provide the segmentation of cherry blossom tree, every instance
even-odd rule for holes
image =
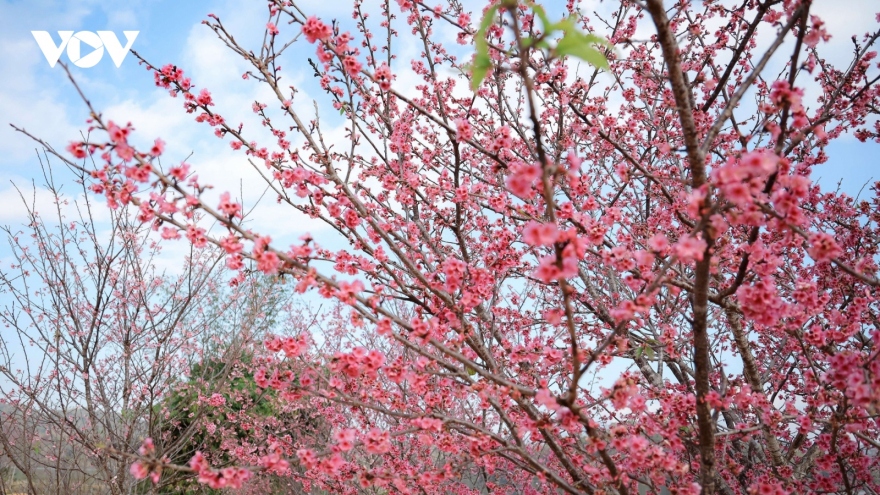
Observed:
[[[601,11],[581,13],[568,1],[564,18],[529,1],[500,0],[471,11],[458,1],[430,5],[417,0],[386,1],[371,11],[355,0],[350,23],[312,17],[303,3],[270,0],[262,46],[244,46],[216,15],[204,21],[221,42],[250,65],[242,84],[264,85],[275,99],[252,103],[263,129],[227,122],[206,81],[192,81],[181,67],[142,60],[159,85],[254,167],[292,213],[326,222],[348,247],[328,248],[311,236],[287,247],[242,223],[241,206],[228,192],[218,198],[209,193],[210,177],[192,175],[199,168],[164,154],[161,140],[148,150],[133,145],[132,126],[109,121],[91,107],[91,139],[73,142],[59,157],[91,174],[93,191],[105,195],[110,206],[132,205],[167,240],[184,237],[197,248],[219,245],[233,271],[252,259],[259,271],[291,277],[298,292],[313,292],[338,304],[312,329],[267,339],[253,376],[258,386],[292,402],[307,401],[333,427],[329,440],[278,435],[233,468],[212,465],[210,452],[197,452],[184,467],[210,488],[242,487],[268,472],[292,477],[309,493],[651,493],[702,494],[878,493],[880,380],[877,317],[878,185],[864,200],[821,188],[812,175],[828,161],[827,145],[847,135],[865,141],[879,139],[876,44],[880,32],[829,32],[810,0],[614,1]],[[289,59],[292,45],[312,45],[311,69],[324,91],[312,111],[285,73],[304,62]],[[163,452],[147,444],[133,468],[140,476],[161,477]],[[824,51],[829,38],[852,39],[849,59],[829,58]],[[331,134],[325,109],[341,113],[344,132]],[[208,233],[197,215],[205,215],[223,225],[223,234]],[[404,47],[417,49],[412,61],[398,58]]]
[[[55,211],[37,212],[35,200],[25,201],[28,223],[23,230],[11,226],[3,228],[11,250],[11,264],[0,267],[0,295],[5,303],[0,315],[3,327],[0,364],[0,454],[24,483],[10,483],[9,492],[130,494],[138,479],[129,472],[133,453],[145,438],[153,436],[169,457],[185,447],[207,411],[195,407],[188,410],[190,420],[171,437],[161,435],[178,419],[166,409],[166,396],[196,381],[207,384],[202,391],[209,396],[227,389],[233,369],[272,323],[262,312],[273,311],[283,295],[271,284],[257,283],[254,275],[246,278],[234,290],[230,289],[217,251],[193,250],[178,274],[164,273],[157,267],[160,247],[127,206],[111,211],[92,201],[84,184],[79,197],[63,196],[50,167],[44,170],[45,191],[53,199]],[[194,365],[209,357],[215,365],[209,370],[194,370]]]
[[[258,462],[263,456],[273,454],[277,448],[275,438],[282,438],[288,443],[309,438],[309,442],[326,441],[329,437],[329,425],[320,412],[304,401],[285,393],[259,386],[257,378],[265,362],[265,356],[248,353],[232,364],[231,370],[227,371],[228,361],[219,357],[207,356],[194,365],[190,375],[194,377],[167,396],[162,406],[167,412],[166,421],[160,436],[167,442],[174,442],[183,437],[188,438],[186,447],[177,449],[168,459],[171,463],[186,464],[197,451],[205,452],[214,466],[226,467],[242,463]],[[284,320],[276,325],[264,324],[267,328],[284,331],[289,334],[302,332],[314,324],[315,318],[302,318],[308,311],[298,304],[261,306],[267,320]],[[302,487],[285,472],[266,473],[249,483],[247,493],[287,493]],[[204,488],[188,471],[173,471],[163,476],[155,488],[161,493],[197,493]],[[217,387],[213,376],[226,376],[226,386]]]

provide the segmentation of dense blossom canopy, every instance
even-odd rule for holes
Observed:
[[[572,1],[563,22],[530,1],[502,0],[469,12],[460,3],[384,2],[372,16],[355,0],[352,33],[339,23],[303,14],[305,5],[272,0],[262,48],[243,47],[215,15],[204,24],[252,67],[243,78],[269,88],[276,99],[252,104],[273,140],[258,143],[250,128],[225,121],[220,101],[177,66],[148,66],[157,84],[182,100],[185,110],[254,164],[295,218],[320,218],[348,243],[344,249],[328,249],[308,236],[292,246],[277,245],[270,232],[253,232],[242,222],[241,207],[227,192],[217,205],[195,163],[162,169],[163,142],[143,151],[130,144],[133,129],[92,114],[93,138],[68,147],[77,160],[93,154],[99,166],[83,165],[111,206],[132,203],[163,237],[224,248],[228,268],[291,276],[298,292],[314,291],[338,304],[306,333],[269,338],[253,363],[256,383],[279,400],[320,411],[331,434],[299,439],[280,430],[262,445],[222,444],[237,459],[235,468],[211,465],[212,452],[197,453],[187,468],[212,487],[245,486],[270,473],[334,493],[650,493],[703,494],[878,493],[880,383],[877,258],[879,205],[876,184],[865,200],[822,190],[813,178],[830,142],[851,134],[863,141],[878,139],[877,30],[868,33],[828,32],[809,0],[614,1],[600,14],[577,15]],[[314,45],[313,70],[325,92],[316,106],[335,109],[346,119],[344,139],[330,138],[316,114],[307,114],[277,66],[290,42]],[[142,479],[162,467],[160,449],[146,443],[131,472]],[[853,39],[849,60],[826,59],[822,49],[831,36]],[[192,219],[198,212],[220,221],[222,233]],[[405,43],[421,53],[410,61],[397,58]],[[605,377],[609,387],[593,387],[596,377]]]

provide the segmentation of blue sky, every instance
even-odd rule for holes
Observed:
[[[5,77],[0,88],[0,178],[0,197],[7,207],[0,215],[0,222],[6,223],[19,217],[21,210],[8,204],[14,202],[9,181],[26,187],[31,179],[40,176],[33,143],[13,131],[7,124],[14,123],[44,138],[58,147],[63,147],[85,129],[86,110],[60,66],[50,68],[29,31],[36,30],[50,31],[56,41],[58,30],[89,31],[112,30],[123,40],[121,30],[141,30],[132,48],[146,54],[153,54],[169,61],[183,56],[185,44],[193,26],[197,25],[206,12],[198,2],[178,2],[163,0],[122,2],[25,0],[0,2],[0,70],[12,77]],[[116,68],[106,54],[100,64],[90,69],[71,68],[78,81],[99,110],[126,101],[145,101],[155,95],[151,77],[129,54],[120,68]],[[61,56],[61,62],[68,62],[66,53]]]
[[[202,21],[208,13],[216,13],[241,41],[258,49],[267,14],[264,2],[190,2],[159,0],[141,0],[121,2],[69,1],[0,1],[0,68],[6,74],[16,74],[0,83],[0,166],[0,224],[20,224],[24,214],[17,194],[10,182],[29,190],[31,180],[41,181],[33,143],[7,126],[10,122],[25,128],[61,149],[86,129],[87,110],[60,66],[51,69],[29,31],[48,30],[56,42],[58,30],[113,31],[124,43],[123,30],[141,31],[132,47],[155,65],[174,63],[186,69],[196,85],[208,87],[214,94],[222,113],[231,121],[253,120],[250,107],[261,89],[257,84],[240,80],[245,66],[231,55]],[[207,126],[193,122],[193,116],[184,112],[181,99],[170,98],[165,91],[154,86],[152,76],[130,54],[118,69],[107,54],[94,68],[82,69],[68,64],[78,83],[97,109],[110,119],[135,124],[135,141],[147,143],[160,136],[168,143],[166,158],[177,163],[193,153],[191,161],[202,171],[213,172],[225,179],[211,182],[221,188],[244,192],[246,204],[255,202],[264,189],[258,181],[244,182],[241,188],[237,177],[255,179],[255,175],[240,153],[234,155],[227,144],[214,137]],[[292,221],[278,235],[294,238],[305,231],[321,228],[313,222]],[[50,198],[38,192],[38,205],[47,206]],[[166,250],[177,251],[186,249],[171,242]],[[55,168],[65,178],[64,167]],[[290,79],[296,78],[297,71],[291,70]],[[68,62],[66,52],[60,61]]]
[[[133,48],[155,64],[175,63],[186,70],[196,86],[210,89],[222,114],[231,122],[244,122],[258,137],[261,130],[250,109],[253,100],[274,101],[258,83],[240,79],[245,68],[201,21],[209,13],[216,13],[241,42],[258,50],[267,18],[265,3],[260,0],[185,1],[157,0],[100,1],[96,0],[0,0],[0,103],[0,226],[21,224],[25,216],[12,182],[29,192],[31,181],[41,182],[39,164],[34,153],[35,144],[7,127],[12,121],[62,149],[86,128],[87,111],[60,67],[50,68],[30,32],[37,29],[54,33],[60,30],[113,31],[122,38],[122,30],[140,31]],[[227,142],[216,139],[207,126],[193,122],[192,116],[184,112],[180,99],[173,99],[153,85],[153,78],[130,54],[118,69],[107,56],[93,69],[70,68],[94,106],[112,120],[134,122],[136,142],[147,143],[160,136],[168,142],[166,159],[175,163],[189,157],[202,177],[222,190],[241,191],[246,208],[254,203],[266,188],[240,153],[232,153]],[[844,191],[854,196],[869,179],[880,180],[876,162],[880,146],[860,143],[846,136],[828,147],[830,162],[813,171],[825,190],[835,189],[839,180]],[[832,56],[845,56],[850,50],[847,33],[862,32],[872,24],[877,0],[819,0],[816,4],[832,33],[838,34],[827,47]],[[324,225],[277,205],[271,197],[263,201],[251,227],[289,244],[308,230],[325,245],[340,247]],[[285,74],[302,90],[294,104],[305,116],[312,116],[311,97],[321,98],[305,59],[314,53],[309,45],[289,54]],[[351,20],[347,2],[308,0],[300,5],[325,19]],[[185,241],[166,244],[165,267],[175,271],[188,247]],[[327,135],[342,139],[342,132],[331,108],[323,107],[322,119],[329,119]],[[51,207],[51,198],[38,192],[37,208]],[[0,265],[8,262],[8,247],[0,242]],[[59,164],[55,169],[62,180],[69,178]],[[468,2],[476,13],[484,2]],[[404,60],[414,47],[402,46]]]
[[[100,1],[96,0],[0,0],[0,70],[5,76],[0,83],[0,205],[0,224],[17,224],[23,219],[19,199],[9,181],[28,188],[32,179],[39,181],[39,168],[34,150],[36,144],[9,129],[7,122],[22,126],[61,149],[85,128],[86,110],[60,66],[50,68],[30,32],[37,29],[51,32],[57,41],[57,30],[113,31],[121,38],[123,29],[140,31],[133,48],[155,64],[175,63],[186,70],[197,87],[205,86],[213,92],[217,107],[230,122],[244,122],[259,137],[259,125],[249,108],[254,99],[272,101],[257,82],[240,80],[245,68],[201,21],[209,13],[216,13],[243,44],[258,49],[262,41],[262,30],[267,20],[265,1],[225,0],[206,2],[159,0]],[[96,108],[110,118],[123,122],[132,121],[137,130],[135,140],[145,144],[160,136],[168,142],[166,160],[179,161],[194,153],[189,160],[219,190],[241,191],[246,206],[253,204],[265,188],[240,153],[232,153],[227,142],[216,139],[205,125],[197,124],[183,111],[180,99],[173,99],[153,85],[152,77],[130,54],[118,69],[107,55],[95,68],[83,69],[71,66],[73,74]],[[824,189],[833,189],[840,180],[844,191],[854,195],[870,179],[880,180],[875,163],[880,146],[860,143],[847,136],[829,147],[830,162],[814,171]],[[873,0],[844,0],[836,2],[820,1],[816,5],[835,37],[827,47],[829,53],[845,55],[850,49],[847,35],[873,25],[873,17],[857,13],[877,11]],[[264,210],[255,218],[253,229],[263,228],[290,243],[307,230],[320,236],[323,226],[315,221],[292,216],[270,198],[259,206]],[[322,99],[304,59],[313,55],[311,46],[296,43],[283,71],[302,90],[295,102],[305,116],[312,116],[311,98]],[[326,19],[336,18],[350,23],[348,2],[311,1],[301,2],[302,8]],[[333,110],[323,106],[321,118],[328,122],[328,135],[342,137],[339,122],[333,122]],[[477,13],[484,2],[466,2]],[[402,61],[413,47],[402,46]],[[367,10],[378,4],[375,0],[366,1]]]

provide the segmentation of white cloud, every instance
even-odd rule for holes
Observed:
[[[10,178],[10,183],[0,185],[0,203],[3,207],[0,211],[0,225],[9,226],[14,232],[28,223],[29,210],[35,212],[50,225],[57,223],[59,211],[65,224],[72,222],[80,223],[81,215],[90,215],[96,224],[107,222],[110,214],[104,198],[89,195],[88,200],[89,204],[87,209],[85,194],[80,189],[59,187],[61,194],[61,202],[60,206],[56,204],[56,197],[49,189],[44,186],[34,183],[29,179],[21,177]],[[57,170],[52,172],[61,172]]]

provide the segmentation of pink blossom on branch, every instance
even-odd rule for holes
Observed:
[[[286,411],[319,410],[322,432],[307,438],[267,438],[287,428],[283,418],[261,419],[245,413],[230,422],[255,433],[263,425],[263,444],[228,439],[221,452],[255,471],[214,470],[202,456],[190,467],[211,487],[261,480],[261,469],[282,473],[299,483],[332,493],[359,490],[442,493],[532,491],[536,493],[847,493],[878,491],[875,413],[880,376],[871,330],[877,311],[878,187],[866,201],[822,190],[810,174],[829,158],[826,144],[848,133],[871,139],[880,101],[874,52],[879,33],[835,33],[803,3],[726,5],[714,0],[670,8],[659,0],[626,4],[600,24],[572,15],[561,30],[532,5],[489,4],[471,13],[458,3],[433,5],[407,0],[387,11],[367,13],[355,4],[351,23],[326,24],[285,2],[269,2],[274,21],[301,25],[305,43],[317,44],[317,104],[345,115],[344,132],[331,136],[324,121],[289,104],[292,89],[270,69],[273,61],[245,57],[277,103],[255,103],[253,116],[273,136],[265,143],[214,114],[215,101],[207,89],[192,90],[178,70],[151,67],[160,86],[183,95],[186,110],[221,136],[231,133],[268,172],[264,177],[295,220],[315,219],[329,226],[341,247],[324,248],[311,237],[288,248],[243,224],[239,206],[224,195],[218,207],[201,194],[208,182],[180,170],[164,178],[132,144],[131,128],[95,121],[104,133],[96,188],[113,204],[136,203],[143,217],[172,226],[198,247],[221,246],[231,269],[293,279],[296,292],[315,291],[333,305],[307,328],[314,338],[271,335],[246,367],[259,391]],[[823,41],[855,35],[855,50],[845,62],[826,59]],[[229,231],[210,235],[190,220],[197,211],[213,215]],[[478,54],[469,68],[447,44],[472,41]],[[769,80],[760,60],[789,56],[778,78]],[[213,18],[206,23],[237,53],[249,53]],[[174,212],[138,188],[155,188],[177,205]],[[392,60],[399,81],[415,81],[404,94],[390,84]],[[791,50],[770,54],[762,40],[776,38]],[[574,60],[587,54],[603,69],[594,73]],[[411,60],[399,60],[408,44],[419,47]],[[488,16],[478,32],[470,27],[472,16]],[[475,93],[460,93],[481,70]],[[608,383],[597,392],[589,385],[595,376]],[[271,35],[263,54],[281,47]],[[75,158],[86,152],[81,144],[69,149]]]
[[[533,246],[543,246],[552,245],[558,239],[558,230],[555,224],[543,224],[532,221],[525,225],[523,233],[523,237],[526,243]]]
[[[305,34],[309,43],[314,43],[319,40],[326,40],[332,35],[331,28],[313,16],[307,19],[302,28],[303,34]]]

